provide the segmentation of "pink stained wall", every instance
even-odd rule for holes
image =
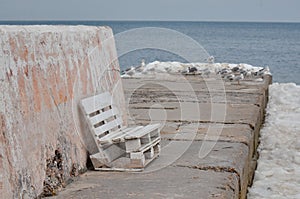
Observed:
[[[38,196],[43,190],[43,182],[46,176],[46,160],[54,156],[55,149],[59,149],[62,153],[64,177],[69,178],[73,164],[78,165],[78,169],[85,169],[87,151],[94,153],[97,149],[93,138],[85,127],[78,105],[80,99],[105,91],[110,91],[113,95],[115,102],[121,111],[126,125],[125,102],[119,72],[119,65],[112,30],[108,27],[74,26],[0,26],[0,192],[1,198],[30,198]]]

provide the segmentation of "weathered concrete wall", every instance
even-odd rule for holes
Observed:
[[[88,139],[88,133],[80,122],[80,113],[78,107],[79,100],[96,92],[109,91],[114,95],[117,104],[124,112],[124,98],[119,73],[119,66],[112,31],[109,27],[63,26],[0,26],[0,153],[0,192],[1,198],[30,198],[38,196],[43,190],[43,182],[46,176],[46,161],[55,155],[55,150],[60,151],[62,158],[62,170],[65,180],[69,177],[74,165],[78,169],[84,169],[88,150],[92,151],[96,150],[93,139]],[[126,117],[124,113],[124,122]]]

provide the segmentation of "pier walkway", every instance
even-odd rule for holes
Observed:
[[[256,163],[259,132],[264,119],[264,112],[268,98],[268,86],[271,82],[271,76],[265,76],[264,81],[244,80],[239,83],[218,81],[213,78],[202,79],[197,76],[189,76],[182,78],[175,76],[170,76],[163,78],[139,78],[123,79],[123,84],[126,100],[128,100],[129,120],[131,124],[138,124],[161,123],[163,127],[161,131],[162,141],[162,154],[141,173],[107,172],[88,171],[72,184],[68,185],[66,189],[58,194],[57,198],[166,198],[246,198],[247,186],[251,184]]]

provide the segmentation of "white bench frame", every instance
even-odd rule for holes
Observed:
[[[123,126],[123,121],[117,108],[114,104],[112,96],[107,92],[83,99],[80,103],[80,107],[85,117],[85,121],[88,125],[89,130],[92,134],[97,144],[99,152],[90,156],[95,169],[100,170],[119,170],[117,171],[126,170],[143,170],[144,167],[157,157],[160,153],[160,143],[161,139],[160,134],[160,124],[152,124],[144,127],[142,126],[130,127]]]

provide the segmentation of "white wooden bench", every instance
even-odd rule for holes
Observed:
[[[122,125],[123,121],[118,110],[113,102],[112,96],[107,92],[100,94],[81,100],[80,106],[83,113],[90,132],[91,132],[98,146],[99,152],[90,156],[93,164],[96,170],[141,170],[160,154],[160,143],[161,139],[160,134],[160,124],[154,124],[145,126],[127,127]]]

